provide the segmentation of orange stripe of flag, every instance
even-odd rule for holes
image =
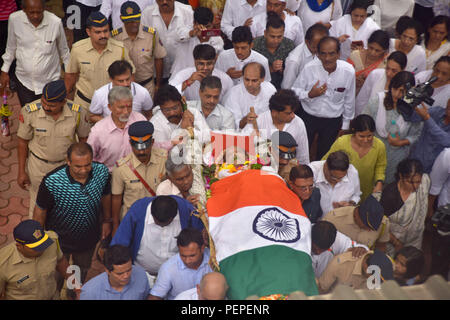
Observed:
[[[287,186],[285,182],[280,178],[276,176],[267,174],[262,174],[260,170],[248,170],[243,172],[221,180],[216,182],[211,186],[212,196],[207,202],[207,209],[209,217],[218,217],[226,215],[228,213],[243,207],[263,205],[264,206],[276,206],[295,214],[306,216],[299,199]]]

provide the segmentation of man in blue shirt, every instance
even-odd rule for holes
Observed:
[[[410,118],[405,118],[406,121],[417,122],[423,121],[424,124],[422,132],[419,138],[411,149],[410,157],[421,161],[423,165],[425,174],[431,172],[434,161],[444,148],[450,147],[450,99],[448,99],[446,108],[439,106],[432,107],[428,109],[424,104],[415,108],[416,113],[413,113]]]
[[[192,228],[188,228],[181,231],[177,238],[177,245],[180,252],[168,260],[161,266],[157,277],[156,282],[151,291],[149,300],[161,300],[165,298],[172,301],[177,295],[186,290],[194,287],[199,284],[203,276],[208,273],[213,272],[208,263],[210,258],[209,249],[205,249],[205,245],[201,231]]]
[[[105,254],[104,263],[107,271],[91,279],[82,287],[81,291],[80,300],[143,300],[148,298],[150,288],[148,280],[144,269],[139,266],[132,265],[131,253],[129,248],[119,245],[109,247]]]

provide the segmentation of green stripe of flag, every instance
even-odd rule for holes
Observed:
[[[252,295],[263,296],[273,294],[289,294],[295,291],[301,291],[308,295],[317,295],[318,291],[315,280],[311,258],[307,253],[293,249],[283,245],[272,245],[249,250],[243,251],[226,258],[220,262],[220,271],[225,275],[230,289],[227,294],[229,299],[236,300],[242,300]]]

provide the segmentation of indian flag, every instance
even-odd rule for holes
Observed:
[[[299,199],[287,186],[283,179],[274,174],[268,174],[258,170],[248,170],[241,173],[228,177],[216,182],[211,186],[212,196],[207,203],[207,208],[209,219],[209,230],[215,245],[217,262],[229,285],[228,298],[240,300],[252,295],[262,296],[274,294],[289,294],[294,291],[302,291],[307,295],[317,295],[318,291],[315,280],[310,253],[311,243],[311,224],[304,212]]]

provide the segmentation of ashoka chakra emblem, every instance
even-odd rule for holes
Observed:
[[[290,243],[298,241],[300,238],[300,232],[298,220],[291,218],[273,206],[272,208],[268,208],[258,213],[253,223],[253,231],[260,236],[267,240],[278,242]]]

